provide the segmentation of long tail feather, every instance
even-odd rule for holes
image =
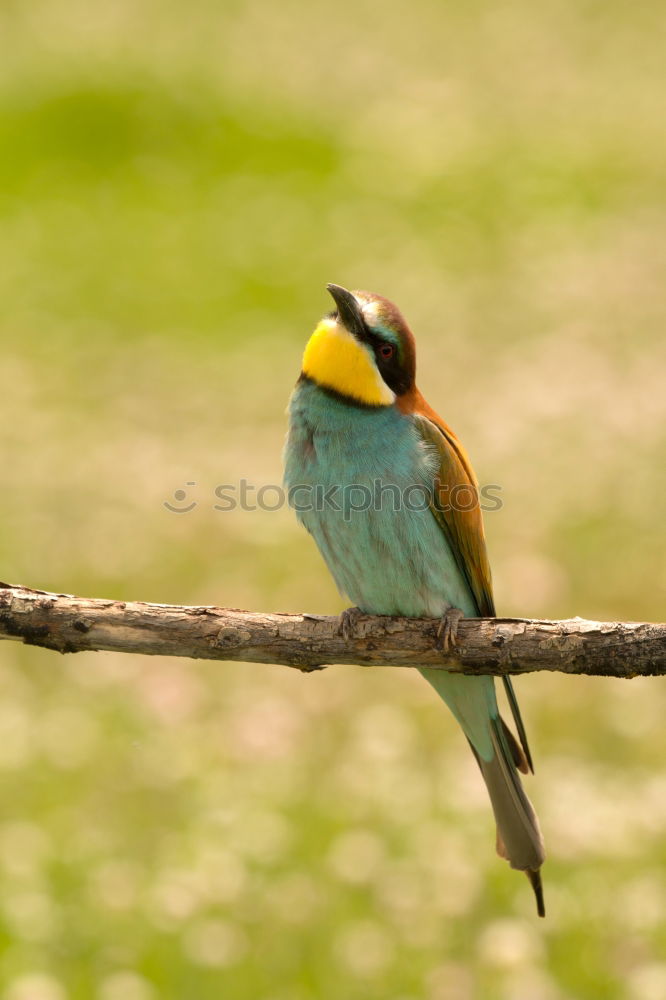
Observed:
[[[523,749],[516,739],[512,732],[506,724],[500,717],[500,722],[502,726],[503,734],[511,752],[511,756],[515,765],[522,773],[527,774],[531,770],[529,762],[524,753]]]
[[[535,893],[539,916],[544,914],[543,893],[539,871],[545,857],[544,847],[537,817],[529,800],[523,789],[518,771],[529,773],[530,761],[521,745],[499,715],[492,678],[456,676],[443,671],[421,669],[423,675],[448,705],[461,726],[475,755],[489,794],[497,826],[497,852],[515,869],[525,871]]]
[[[530,771],[534,774],[534,769],[532,757],[530,750],[524,725],[513,686],[510,676],[504,675],[503,680],[504,688],[517,731],[522,748]]]
[[[513,754],[505,735],[503,722],[498,718],[490,720],[491,732],[494,754],[491,760],[484,760],[477,755],[482,774],[488,790],[497,825],[498,837],[497,842],[498,854],[506,859],[513,868],[526,872],[535,893],[539,915],[543,916],[545,912],[539,870],[545,859],[545,851],[537,817],[531,804],[523,789],[515,764]]]
[[[534,871],[530,870],[526,870],[527,876],[532,886],[536,899],[538,916],[543,918],[546,914],[541,875],[540,870]]]

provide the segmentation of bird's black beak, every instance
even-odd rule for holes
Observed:
[[[341,286],[329,282],[327,289],[336,303],[339,319],[343,326],[359,340],[363,341],[367,339],[367,328],[359,304],[353,294]]]

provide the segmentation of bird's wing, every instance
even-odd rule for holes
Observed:
[[[411,415],[418,432],[425,443],[435,448],[439,461],[432,511],[449,544],[457,564],[468,585],[480,617],[495,617],[490,567],[487,554],[477,481],[467,454],[451,428],[432,410],[419,393],[410,399],[404,409]],[[504,676],[503,680],[507,698],[529,769],[533,771],[533,764],[524,726],[510,676]]]
[[[464,449],[451,429],[433,411],[425,412],[414,409],[411,414],[418,433],[426,444],[434,450],[439,462],[436,477],[432,511],[440,527],[446,536],[459,568],[467,582],[480,617],[495,617],[495,610],[492,592],[491,574],[488,560],[476,478]],[[423,409],[428,405],[423,401]]]

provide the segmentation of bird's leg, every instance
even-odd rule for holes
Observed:
[[[358,607],[354,606],[347,609],[340,614],[338,624],[338,634],[348,641],[356,637],[356,630],[359,618],[363,615]]]
[[[442,616],[437,630],[435,646],[444,652],[450,652],[457,644],[457,634],[459,622],[464,616],[463,611],[458,608],[451,607],[446,610]]]

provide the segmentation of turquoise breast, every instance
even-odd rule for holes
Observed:
[[[448,606],[455,606],[471,617],[477,613],[472,596],[444,535],[427,504],[433,488],[436,459],[418,433],[410,417],[392,406],[363,408],[335,398],[311,382],[302,379],[296,387],[289,405],[290,424],[285,453],[285,484],[299,520],[313,536],[340,590],[365,612],[386,615],[424,616],[439,617]]]

